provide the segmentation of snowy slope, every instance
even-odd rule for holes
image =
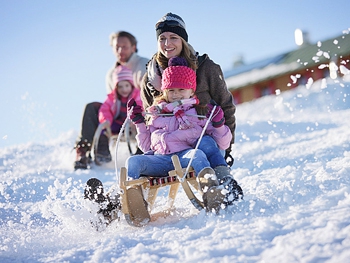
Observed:
[[[116,222],[103,231],[97,232],[90,227],[88,220],[92,217],[83,198],[83,186],[89,177],[99,177],[108,188],[116,181],[113,167],[95,167],[88,171],[73,171],[72,166],[75,156],[72,149],[77,133],[73,131],[63,134],[55,140],[38,144],[31,143],[0,149],[0,262],[338,262],[349,262],[350,250],[350,82],[341,80],[324,80],[277,95],[267,97],[237,106],[237,121],[236,144],[233,150],[235,164],[232,173],[245,191],[245,199],[220,216],[206,215],[204,211],[198,212],[190,203],[183,192],[178,195],[175,212],[167,218],[160,218],[143,228],[130,227],[124,220]],[[162,192],[157,202],[158,206],[165,200]],[[120,158],[117,163],[121,166],[125,158]],[[121,143],[120,150],[126,150]]]

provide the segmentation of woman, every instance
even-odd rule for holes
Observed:
[[[144,109],[152,105],[153,99],[161,93],[161,82],[163,71],[167,68],[169,59],[176,56],[183,57],[187,60],[189,67],[196,71],[197,89],[195,94],[199,100],[201,105],[206,105],[213,99],[224,111],[225,123],[230,129],[232,134],[231,144],[226,150],[225,158],[230,166],[233,164],[233,159],[230,154],[232,144],[234,143],[235,123],[235,107],[232,95],[228,90],[222,72],[221,67],[213,62],[207,54],[200,56],[194,50],[188,42],[188,35],[186,31],[185,23],[181,17],[172,13],[168,13],[156,23],[156,31],[158,46],[158,51],[149,62],[147,66],[147,71],[144,76],[141,88],[141,96]]]
[[[140,149],[147,154],[130,156],[126,162],[129,180],[137,179],[141,176],[163,176],[173,169],[172,157],[175,153],[179,158],[182,167],[187,167],[190,161],[196,175],[203,194],[203,200],[207,211],[218,211],[238,200],[244,194],[241,188],[230,174],[224,159],[216,145],[221,149],[225,149],[229,146],[232,136],[223,116],[223,111],[219,105],[215,108],[198,105],[199,102],[195,95],[196,87],[196,72],[188,66],[185,59],[181,57],[172,57],[169,61],[169,66],[164,70],[161,88],[162,94],[155,98],[153,105],[145,110],[152,116],[146,125],[142,107],[132,100],[128,101],[128,111],[131,119],[135,125],[137,130],[136,138]],[[193,150],[203,131],[216,144],[211,149],[210,154],[200,148]],[[127,195],[132,194],[133,198],[138,197],[138,204],[143,203],[142,189],[138,186],[127,189]],[[147,223],[150,219],[146,206],[142,209],[142,215],[133,214],[134,217],[139,217],[141,222],[146,218]],[[214,110],[210,120],[201,113],[210,114]],[[139,211],[140,206],[136,205],[135,210]],[[210,166],[216,167],[212,170]]]
[[[137,132],[136,138],[140,149],[147,154],[143,155],[135,155],[128,158],[126,167],[128,171],[128,175],[130,179],[138,179],[140,175],[153,176],[163,176],[173,169],[171,158],[173,154],[179,155],[181,165],[185,168],[188,164],[189,159],[182,156],[193,150],[207,122],[206,114],[208,117],[214,108],[205,106],[198,105],[199,102],[195,95],[196,87],[196,75],[195,71],[188,67],[185,59],[181,57],[172,57],[169,61],[169,65],[164,71],[162,81],[162,95],[155,98],[152,106],[145,109],[151,117],[147,124],[145,123],[141,106],[136,104],[132,108],[134,101],[128,101],[128,112],[130,109],[130,117],[136,126]],[[225,149],[229,146],[232,136],[223,116],[223,112],[220,106],[216,106],[212,119],[208,124],[205,132],[220,149]],[[203,152],[202,157],[193,158],[192,164],[197,176],[203,168],[213,167],[215,171],[220,170],[219,166],[227,166],[223,157],[217,147],[207,147],[212,149],[210,153],[204,152],[198,147],[197,153]],[[225,176],[231,177],[230,173],[226,170]],[[225,179],[222,177],[218,176],[218,179]]]

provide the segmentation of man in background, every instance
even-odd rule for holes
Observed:
[[[125,31],[119,31],[110,35],[109,37],[113,52],[117,59],[115,65],[106,73],[106,88],[107,94],[112,93],[116,85],[113,82],[113,73],[115,68],[119,65],[124,65],[132,70],[134,83],[135,87],[140,94],[140,87],[142,78],[146,71],[146,65],[150,59],[138,56],[137,41],[136,39],[132,34]],[[76,152],[76,159],[74,165],[74,169],[88,169],[88,164],[91,160],[90,154],[92,141],[93,141],[94,134],[99,124],[98,115],[99,110],[102,103],[98,102],[91,102],[86,105],[84,111],[82,119],[81,132],[78,138],[75,146]],[[98,155],[95,157],[99,158],[99,162],[108,162],[112,160],[109,148],[107,135],[101,134],[98,146]]]

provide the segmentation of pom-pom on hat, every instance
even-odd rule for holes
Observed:
[[[132,71],[127,67],[122,65],[118,65],[114,70],[113,75],[113,83],[115,84],[115,88],[116,86],[120,81],[125,80],[129,81],[132,85],[133,87],[134,85]]]
[[[159,35],[163,33],[164,32],[172,32],[178,35],[183,38],[187,43],[188,41],[188,35],[186,31],[186,26],[184,20],[179,16],[170,12],[166,14],[156,23],[156,35],[158,40]]]
[[[162,85],[161,89],[163,90],[173,88],[191,89],[196,90],[196,75],[195,71],[188,67],[187,61],[183,58],[179,57],[174,57],[169,60],[167,68],[163,71],[162,78]]]

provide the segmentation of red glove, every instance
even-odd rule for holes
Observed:
[[[211,119],[213,127],[218,128],[224,125],[225,122],[224,113],[221,107],[217,105]],[[208,104],[208,112],[206,116],[208,118],[209,118],[212,111],[214,107],[214,105],[210,104]]]
[[[144,117],[142,114],[143,111],[141,106],[136,104],[135,100],[134,99],[130,99],[127,104],[128,116],[129,114],[130,118],[134,124],[138,124],[144,122]]]

